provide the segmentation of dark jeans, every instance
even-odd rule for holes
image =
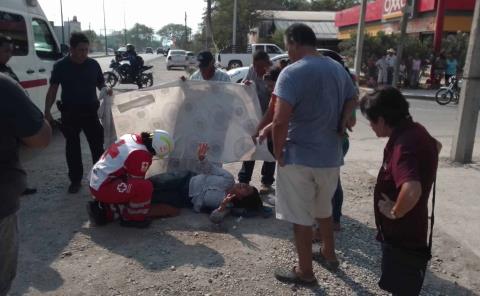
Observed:
[[[196,174],[189,171],[181,171],[179,172],[174,172],[159,174],[149,178],[153,185],[153,191],[151,203],[156,204],[163,203],[178,208],[192,207],[192,204],[189,195],[189,186],[191,178]]]
[[[87,114],[79,112],[79,114],[75,114],[74,112],[62,112],[62,119],[61,129],[66,141],[66,156],[69,173],[68,171],[69,178],[72,183],[80,183],[83,176],[83,169],[80,136],[80,132],[83,131],[87,139],[90,149],[93,163],[96,163],[100,158],[104,151],[104,130],[95,111]]]
[[[275,172],[276,164],[275,162],[268,162],[264,161],[262,167],[261,174],[262,176],[261,183],[268,186],[272,185],[275,180],[274,177]],[[255,165],[255,161],[244,161],[241,169],[238,175],[238,179],[240,183],[244,183],[248,184],[251,180],[253,172]],[[269,140],[267,144],[269,150],[273,155],[273,143]]]
[[[338,184],[334,195],[332,199],[332,216],[334,223],[340,223],[340,219],[342,215],[343,195],[343,189],[341,183],[340,177],[339,176],[338,183]]]
[[[338,184],[336,190],[332,199],[332,216],[334,223],[340,223],[340,219],[342,215],[343,195],[343,189],[341,183],[340,177],[339,176]],[[349,149],[349,141],[348,137],[345,137],[342,144],[342,148],[344,156],[346,155]]]
[[[394,70],[393,67],[388,67],[387,72],[387,83],[388,85],[392,85],[393,81],[393,74]]]

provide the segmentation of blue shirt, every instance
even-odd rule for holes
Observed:
[[[338,167],[343,164],[342,139],[337,132],[341,117],[342,110],[345,102],[355,98],[356,92],[352,81],[349,75],[339,63],[330,58],[322,56],[307,56],[285,68],[281,73],[277,81],[274,93],[282,100],[290,104],[294,108],[289,124],[287,140],[284,150],[284,156],[285,164],[294,164],[317,168],[330,167]]]
[[[447,59],[446,64],[446,74],[449,75],[456,75],[457,71],[457,69],[458,63],[456,59]]]

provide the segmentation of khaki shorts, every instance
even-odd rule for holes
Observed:
[[[316,218],[329,218],[332,214],[332,206],[331,202],[336,189],[339,177],[339,167],[331,168],[314,168],[298,165],[288,165],[277,168],[277,198],[275,206],[276,210],[276,219],[285,220],[295,224],[308,226],[313,225]]]

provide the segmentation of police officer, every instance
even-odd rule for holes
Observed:
[[[61,129],[66,141],[66,158],[69,172],[68,173],[71,184],[68,189],[68,193],[77,193],[81,187],[81,180],[83,176],[83,170],[80,141],[80,132],[83,131],[87,139],[90,148],[93,164],[98,161],[104,150],[104,143],[103,128],[99,120],[97,113],[99,102],[97,97],[96,88],[100,89],[106,87],[101,68],[97,61],[88,57],[89,47],[89,40],[84,34],[75,32],[70,37],[70,54],[56,62],[53,68],[50,80],[50,86],[46,96],[45,111],[45,118],[52,122],[51,108],[55,100],[59,85],[62,87],[61,100],[58,105],[61,112]],[[112,94],[111,88],[107,93]]]

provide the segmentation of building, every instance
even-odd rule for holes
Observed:
[[[413,0],[413,9],[408,22],[407,33],[416,35],[421,39],[427,36],[432,36],[435,32],[435,27],[437,19],[437,6],[440,1],[444,2],[445,12],[443,23],[443,34],[462,32],[470,32],[475,4],[475,0]],[[387,33],[398,33],[400,30],[400,19],[402,15],[402,9],[406,4],[407,0],[376,0],[368,3],[367,6],[365,30],[367,34],[375,34],[380,31]],[[350,38],[352,33],[356,33],[360,12],[360,6],[357,6],[337,12],[335,16],[335,24],[338,29],[338,39],[342,40]]]
[[[56,36],[60,43],[63,43],[68,44],[69,40],[70,34],[74,32],[80,32],[82,31],[81,26],[81,22],[78,22],[77,17],[73,15],[73,19],[70,21],[71,20],[64,21],[64,28],[63,26],[64,35],[62,39],[62,26],[53,26]]]
[[[270,37],[278,30],[285,31],[292,23],[304,23],[312,28],[316,35],[317,39],[317,47],[336,49],[339,42],[337,38],[338,31],[335,25],[335,12],[325,11],[281,11],[265,10],[256,12],[259,17],[259,21],[257,27],[251,30],[249,36],[249,44],[258,42],[259,40]]]

